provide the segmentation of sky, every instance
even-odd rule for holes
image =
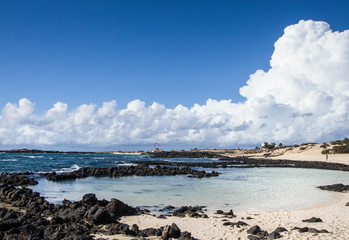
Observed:
[[[321,142],[348,137],[349,130],[349,1],[260,1],[222,1],[193,0],[189,1],[32,1],[0,1],[0,149],[17,148],[33,148],[63,150],[148,150],[155,145],[170,149],[189,149],[195,147],[233,148],[240,146],[255,146],[267,141],[288,144],[307,142]]]

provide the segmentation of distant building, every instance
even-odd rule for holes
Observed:
[[[163,150],[163,148],[156,148],[158,147],[154,148],[151,152],[162,152]]]

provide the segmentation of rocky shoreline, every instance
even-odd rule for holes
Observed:
[[[129,226],[118,221],[118,217],[130,215],[144,214],[145,212],[136,207],[136,208],[131,207],[117,199],[105,200],[98,200],[94,193],[85,194],[81,201],[73,202],[65,200],[60,204],[51,204],[37,193],[26,187],[20,186],[19,183],[38,184],[35,180],[28,177],[15,174],[7,176],[4,175],[0,177],[0,202],[7,203],[16,208],[16,210],[4,208],[0,208],[0,239],[8,240],[13,239],[24,240],[28,239],[35,240],[39,240],[43,239],[52,240],[66,239],[89,240],[93,239],[93,235],[99,233],[106,235],[122,234],[133,237],[142,238],[153,236],[157,236],[163,239],[168,239],[172,238],[185,240],[186,239],[194,239],[189,232],[182,232],[175,223],[157,229],[151,228],[141,230],[137,225]]]
[[[134,208],[116,199],[106,200],[98,200],[93,193],[84,195],[81,201],[75,202],[65,200],[60,204],[51,204],[38,194],[25,186],[39,184],[36,180],[30,176],[34,174],[33,172],[26,172],[24,173],[2,173],[0,176],[0,202],[9,204],[13,207],[17,208],[18,212],[12,209],[0,208],[0,239],[29,239],[38,240],[45,239],[49,240],[68,239],[79,239],[83,240],[92,239],[94,234],[112,235],[119,234],[140,238],[144,238],[152,236],[161,237],[161,239],[194,239],[189,232],[181,231],[175,223],[158,228],[149,228],[141,230],[137,225],[129,226],[117,221],[120,217],[129,215],[148,214],[148,210],[142,210],[138,207]],[[189,177],[201,178],[206,177],[216,177],[220,173],[213,171],[210,173],[203,171],[197,171],[185,166],[180,168],[175,167],[159,166],[151,167],[148,165],[141,164],[134,166],[125,166],[105,168],[84,168],[71,172],[59,174],[53,172],[39,175],[51,181],[59,181],[90,177],[90,176],[101,177],[152,176],[162,176],[185,175]],[[174,216],[179,216],[184,209],[190,211],[194,208],[186,208],[184,207],[173,212]],[[195,211],[191,217],[195,217],[199,214]]]
[[[19,174],[4,175],[0,176],[0,202],[7,203],[17,209],[0,208],[0,239],[8,240],[17,239],[21,240],[27,239],[38,240],[45,239],[50,240],[67,239],[89,240],[94,239],[95,234],[110,235],[120,234],[141,239],[145,239],[152,236],[164,239],[179,239],[183,240],[190,239],[195,239],[190,232],[183,231],[174,223],[158,228],[148,228],[141,230],[135,223],[131,226],[118,221],[120,217],[132,215],[147,214],[148,210],[142,210],[138,207],[134,208],[116,199],[106,200],[98,200],[93,193],[85,194],[80,201],[72,202],[68,200],[63,200],[61,204],[51,204],[37,193],[28,188],[20,185],[34,185],[38,183],[35,179]],[[170,216],[180,217],[203,218],[209,218],[203,211],[203,207],[192,207],[184,206],[177,209],[172,206],[167,206],[166,209],[170,211]],[[246,229],[250,239],[277,239],[282,237],[281,233],[288,230],[282,227],[279,227],[270,233],[261,229],[258,225]],[[319,188],[324,190],[344,192],[348,190],[349,186],[338,184],[327,186],[320,186]],[[294,229],[301,233],[308,232],[319,234],[329,232],[324,229],[318,230],[314,228],[303,227],[299,228],[295,227]],[[239,228],[250,225],[242,221],[232,222],[224,219],[223,226],[230,226]],[[216,213],[226,218],[234,218],[237,216],[231,211],[226,213],[218,209]],[[319,218],[313,217],[302,221],[310,223],[323,221]],[[161,215],[157,218],[166,218],[166,215]],[[97,238],[101,240],[104,238]]]

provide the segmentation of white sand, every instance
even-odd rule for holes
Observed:
[[[209,217],[208,219],[169,217],[166,219],[159,219],[149,215],[123,217],[120,221],[129,225],[136,224],[142,229],[151,227],[156,228],[174,223],[176,223],[182,231],[187,231],[191,232],[193,237],[200,239],[247,239],[247,229],[255,225],[260,226],[262,230],[266,230],[270,233],[278,227],[283,227],[290,231],[282,233],[284,239],[349,239],[349,206],[344,206],[349,200],[349,193],[333,193],[333,200],[305,209],[289,211],[259,212],[236,212],[237,217],[231,219],[212,213],[208,213]],[[331,233],[321,233],[317,234],[311,233],[300,233],[296,230],[290,230],[295,227],[304,227],[315,228],[319,230],[325,229]],[[232,222],[243,221],[249,224],[249,226],[238,228],[234,228],[230,226],[223,226],[223,219],[227,219]],[[301,221],[312,217],[317,217],[322,219],[323,223],[304,223]],[[108,236],[109,239],[133,239],[119,234],[114,236]],[[253,220],[246,220],[247,216],[253,217]],[[158,239],[154,237],[150,239]]]
[[[272,155],[267,157],[267,159],[282,159],[302,161],[323,161],[328,162],[345,164],[349,165],[349,154],[328,154],[328,160],[326,160],[326,155],[320,153],[324,149],[320,147],[323,144],[314,144],[312,145],[310,144],[306,146],[302,146],[294,148],[287,148],[277,149],[273,151],[267,152]],[[258,158],[264,158],[265,151],[261,151],[260,153],[253,154],[247,153],[249,152],[243,150],[239,150],[234,153],[227,153],[221,154],[229,157],[240,156],[246,156]]]
[[[300,147],[292,149],[294,150],[289,151],[285,151],[282,155],[273,157],[271,158],[278,159],[287,159],[291,160],[308,161],[318,161],[331,162],[336,163],[349,164],[349,154],[329,154],[328,156],[328,160],[326,160],[326,155],[320,153],[324,149],[319,146],[322,144],[316,144],[313,146],[307,146],[307,149],[303,150],[300,150]]]

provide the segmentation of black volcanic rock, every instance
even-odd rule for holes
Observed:
[[[94,206],[98,201],[98,200],[95,194],[91,193],[87,193],[89,194],[85,194],[82,199],[82,204],[85,205],[90,206]]]
[[[278,232],[274,232],[276,231],[273,232],[268,235],[268,239],[277,239],[281,238],[281,234]]]
[[[261,231],[260,227],[257,225],[256,225],[252,227],[247,230],[247,233],[250,234],[256,235],[257,234]]]
[[[203,206],[193,206],[195,207],[189,206],[183,206],[173,212],[172,215],[172,216],[183,217],[199,218],[208,218],[208,216],[202,212]]]
[[[7,184],[16,186],[20,186],[37,185],[38,183],[38,181],[37,181],[32,178],[18,174],[10,173],[12,174],[4,175],[0,176],[0,182],[3,184]]]
[[[19,174],[13,174],[9,176],[2,174],[0,180],[0,201],[25,210],[25,212],[18,212],[0,207],[0,239],[27,239],[38,240],[45,239],[49,240],[66,239],[70,239],[93,240],[92,234],[99,232],[114,234],[125,234],[129,236],[133,236],[146,237],[150,233],[156,236],[161,236],[163,232],[168,238],[192,239],[191,234],[187,232],[183,232],[174,224],[151,231],[138,229],[138,226],[132,226],[130,230],[128,225],[120,223],[116,221],[116,216],[131,215],[136,214],[140,212],[139,208],[133,208],[117,199],[108,200],[98,200],[93,193],[84,195],[81,201],[73,202],[67,200],[63,200],[61,205],[58,204],[54,205],[46,201],[40,194],[25,187],[18,188],[16,183],[13,179],[26,179],[32,183],[35,179],[25,178]],[[96,172],[104,174],[107,169],[96,169]],[[115,168],[107,170],[114,173]],[[161,170],[167,171],[167,168],[158,168]],[[142,169],[149,168],[143,166]],[[106,225],[104,230],[102,225]]]
[[[322,219],[314,217],[313,217],[309,219],[302,220],[302,222],[307,222],[312,223],[323,222]]]
[[[279,232],[277,233],[288,231],[286,228],[282,227],[279,227],[275,229],[274,232]]]
[[[147,228],[142,231],[145,235],[146,236],[148,237],[153,236],[161,236],[162,232],[161,230],[153,228]]]
[[[177,225],[174,223],[171,225],[167,225],[163,228],[162,233],[162,239],[166,240],[172,238],[179,238],[181,234],[181,232]]]
[[[129,206],[121,201],[117,199],[113,198],[105,207],[108,211],[116,216],[120,216],[133,215],[137,213],[136,209],[132,207]]]
[[[305,227],[301,228],[298,230],[300,233],[307,232],[309,231],[309,228],[308,227]]]
[[[126,166],[116,167],[102,168],[98,167],[94,168],[81,168],[75,171],[58,174],[54,171],[50,173],[45,175],[48,180],[53,181],[71,180],[81,178],[85,178],[90,176],[101,177],[114,177],[112,178],[131,176],[165,176],[184,175],[188,175],[192,177],[198,178],[217,177],[220,173],[213,171],[210,172],[194,170],[188,167],[184,167],[178,168],[179,167],[157,166],[154,168],[145,164],[141,164],[136,166]]]
[[[305,227],[299,228],[301,227],[295,227],[291,230],[298,230],[298,232],[302,233],[306,232],[318,234],[319,233],[329,233],[326,229],[322,229],[320,230],[313,228]]]
[[[249,235],[247,236],[248,240],[260,240],[260,238],[256,236],[252,235]]]
[[[213,158],[218,158],[218,161],[210,162],[180,162],[160,161],[156,160],[152,161],[138,161],[132,162],[136,164],[159,165],[183,166],[192,167],[219,168],[244,168],[267,167],[290,168],[302,168],[319,169],[332,170],[349,171],[349,165],[345,164],[327,162],[319,161],[305,161],[287,160],[283,160],[260,158],[239,157],[215,156],[217,155],[211,156],[207,155],[207,157]],[[189,152],[182,152],[167,154],[163,153],[155,153],[150,155],[155,159],[161,157],[176,158],[181,156],[184,158],[190,157],[191,153]],[[203,153],[204,155],[207,153]]]
[[[240,228],[242,226],[248,226],[248,224],[242,221],[235,222],[231,222],[227,221],[229,222],[225,222],[224,221],[223,226],[230,226]]]
[[[349,191],[349,185],[337,184],[332,184],[334,185],[329,185],[319,186],[318,188],[322,190],[332,191],[339,192],[345,192]]]
[[[98,225],[103,224],[103,225],[115,222],[116,220],[112,217],[108,211],[102,208],[99,208],[93,216],[92,219],[94,224]]]

